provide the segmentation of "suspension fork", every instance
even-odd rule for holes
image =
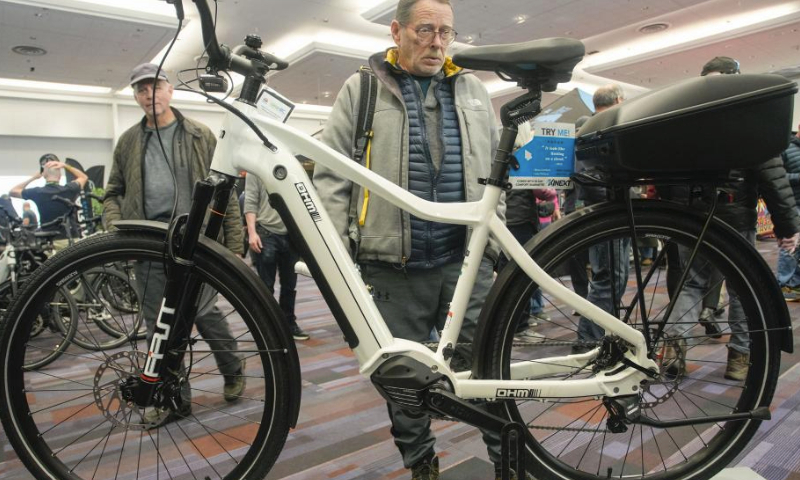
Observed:
[[[209,177],[196,183],[189,213],[176,218],[170,227],[167,247],[169,254],[165,262],[167,276],[163,297],[146,360],[135,396],[137,405],[143,407],[152,406],[157,389],[165,379],[179,371],[181,367],[198,308],[198,300],[201,287],[194,272],[193,256],[196,250],[208,208],[211,203],[209,219],[204,235],[215,240],[220,231],[236,177],[213,173]],[[176,388],[174,393],[173,398],[180,389]]]

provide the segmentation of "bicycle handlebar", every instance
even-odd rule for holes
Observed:
[[[226,70],[235,72],[245,76],[256,76],[263,77],[270,70],[281,70],[288,67],[288,63],[270,54],[246,45],[237,46],[232,50],[228,47],[219,43],[216,36],[212,13],[206,0],[193,0],[199,13],[204,43],[209,56],[209,66],[217,70]],[[179,19],[183,18],[183,9],[182,0],[167,0],[175,5],[176,14]]]

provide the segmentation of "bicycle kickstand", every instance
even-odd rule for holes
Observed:
[[[526,474],[525,465],[525,450],[524,435],[525,429],[518,422],[509,422],[504,425],[501,431],[501,465],[500,476],[501,480],[511,480],[511,465],[514,461],[514,470],[517,474],[517,479],[524,479]]]

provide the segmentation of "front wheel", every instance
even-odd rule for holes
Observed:
[[[718,223],[712,224],[691,266],[686,263],[702,229],[702,219],[650,202],[634,202],[637,239],[657,239],[662,249],[655,262],[641,269],[641,283],[637,282],[630,229],[625,208],[602,207],[568,217],[536,239],[531,252],[538,264],[565,286],[582,291],[581,279],[588,277],[588,299],[650,337],[649,354],[660,366],[659,377],[640,386],[636,403],[646,417],[664,421],[748,412],[770,404],[779,372],[779,357],[774,320],[788,316],[770,269],[743,237]],[[760,420],[717,422],[659,428],[632,423],[623,434],[609,430],[609,413],[599,397],[578,398],[545,398],[505,401],[498,405],[498,414],[527,426],[527,445],[537,479],[568,480],[612,478],[708,480],[731,462],[755,433]],[[545,292],[545,314],[537,316],[539,324],[520,332],[516,326],[529,317],[529,301],[536,287],[513,262],[497,277],[497,295],[490,300],[484,328],[482,378],[510,378],[511,372],[525,372],[525,365],[559,364],[548,359],[586,352],[597,353],[606,333]],[[584,365],[538,378],[571,381],[603,374],[592,371],[596,361],[591,353]],[[727,316],[721,318],[703,311],[703,303],[724,280],[726,289],[716,310],[724,308]],[[681,268],[689,273],[681,291],[674,291]],[[671,283],[667,286],[666,252],[671,252]],[[673,311],[665,320],[671,298],[676,299]]]
[[[36,478],[63,479],[129,478],[216,479],[235,480],[265,477],[281,450],[297,409],[289,394],[300,390],[296,354],[279,307],[256,277],[243,266],[229,263],[237,259],[199,247],[194,258],[194,272],[203,292],[184,358],[184,368],[174,374],[174,381],[156,391],[162,408],[140,407],[131,400],[131,389],[143,371],[149,345],[124,327],[139,322],[122,323],[117,302],[98,302],[93,308],[107,310],[106,322],[125,333],[126,342],[112,349],[100,350],[92,344],[100,330],[85,323],[93,321],[82,313],[76,319],[87,347],[72,341],[62,355],[46,368],[34,372],[24,367],[24,360],[32,350],[31,331],[43,300],[69,285],[113,266],[116,272],[137,272],[128,283],[137,287],[137,315],[144,315],[144,325],[154,325],[163,293],[164,236],[156,233],[119,232],[94,236],[61,252],[35,272],[10,307],[0,333],[0,414],[5,432],[20,458]]]

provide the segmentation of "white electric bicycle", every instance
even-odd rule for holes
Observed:
[[[767,418],[779,371],[780,350],[792,351],[790,317],[775,279],[758,252],[730,227],[713,217],[716,199],[707,213],[679,203],[630,199],[631,184],[683,183],[715,188],[729,179],[729,168],[701,162],[701,158],[683,158],[672,171],[656,160],[649,168],[599,170],[598,176],[579,175],[578,181],[606,185],[610,200],[567,216],[524,246],[518,243],[495,212],[506,185],[517,124],[537,114],[542,93],[569,79],[584,50],[580,41],[557,39],[467,49],[453,60],[465,68],[495,71],[527,90],[502,108],[503,133],[481,201],[467,203],[432,203],[421,199],[299,131],[260,114],[254,105],[267,72],[287,65],[262,51],[253,39],[232,50],[217,43],[207,1],[197,0],[212,74],[228,69],[246,76],[241,95],[224,120],[209,177],[196,185],[190,213],[167,224],[143,221],[120,222],[116,232],[94,236],[59,253],[36,271],[7,311],[0,339],[0,414],[6,434],[25,465],[39,479],[223,478],[227,480],[265,478],[279,455],[300,410],[301,374],[295,346],[279,307],[252,269],[215,241],[239,171],[260,177],[362,369],[386,400],[421,415],[458,420],[503,434],[506,459],[522,460],[539,480],[604,478],[707,479],[729,464]],[[469,226],[472,231],[448,317],[436,348],[392,337],[339,234],[296,155],[309,157],[421,219]],[[49,366],[35,371],[24,368],[26,357],[37,354],[29,341],[31,327],[42,303],[73,277],[108,266],[137,273],[135,283],[147,290],[146,266],[163,265],[168,275],[149,344],[132,334],[126,346],[101,352],[73,344]],[[450,368],[471,290],[490,234],[512,261],[499,273],[484,304],[472,349],[472,370],[457,372]],[[717,269],[726,279],[727,297],[740,316],[729,323],[714,318],[716,333],[674,314],[677,297],[699,291],[690,267]],[[197,299],[201,287],[219,292],[214,310],[229,325],[237,344],[233,353],[247,360],[245,369],[233,375],[220,371],[218,348],[196,331]],[[640,267],[637,239],[650,238],[689,253],[672,293],[664,288],[664,247],[650,268]],[[592,292],[605,288],[611,301],[603,309],[571,291],[570,264],[586,273],[586,257],[605,251],[613,268],[593,272]],[[530,297],[537,288],[543,289],[550,320],[537,325],[535,337],[515,338],[520,319],[527,317]],[[749,372],[743,382],[724,379],[727,346],[734,336],[749,349]],[[774,76],[731,75],[679,87],[704,95],[745,80],[774,82]],[[235,401],[223,401],[222,385],[244,376],[247,388]],[[577,332],[584,321],[603,328],[601,337],[579,342]],[[597,157],[615,151],[601,131],[585,129],[605,143],[589,145]],[[778,147],[759,138],[761,154],[752,165],[777,152]],[[731,137],[695,135],[718,145]],[[632,243],[632,265],[622,244]],[[628,103],[647,108],[647,97]],[[120,319],[115,328],[124,332],[127,320]],[[780,129],[769,137],[787,138]],[[594,122],[614,117],[597,115]]]

